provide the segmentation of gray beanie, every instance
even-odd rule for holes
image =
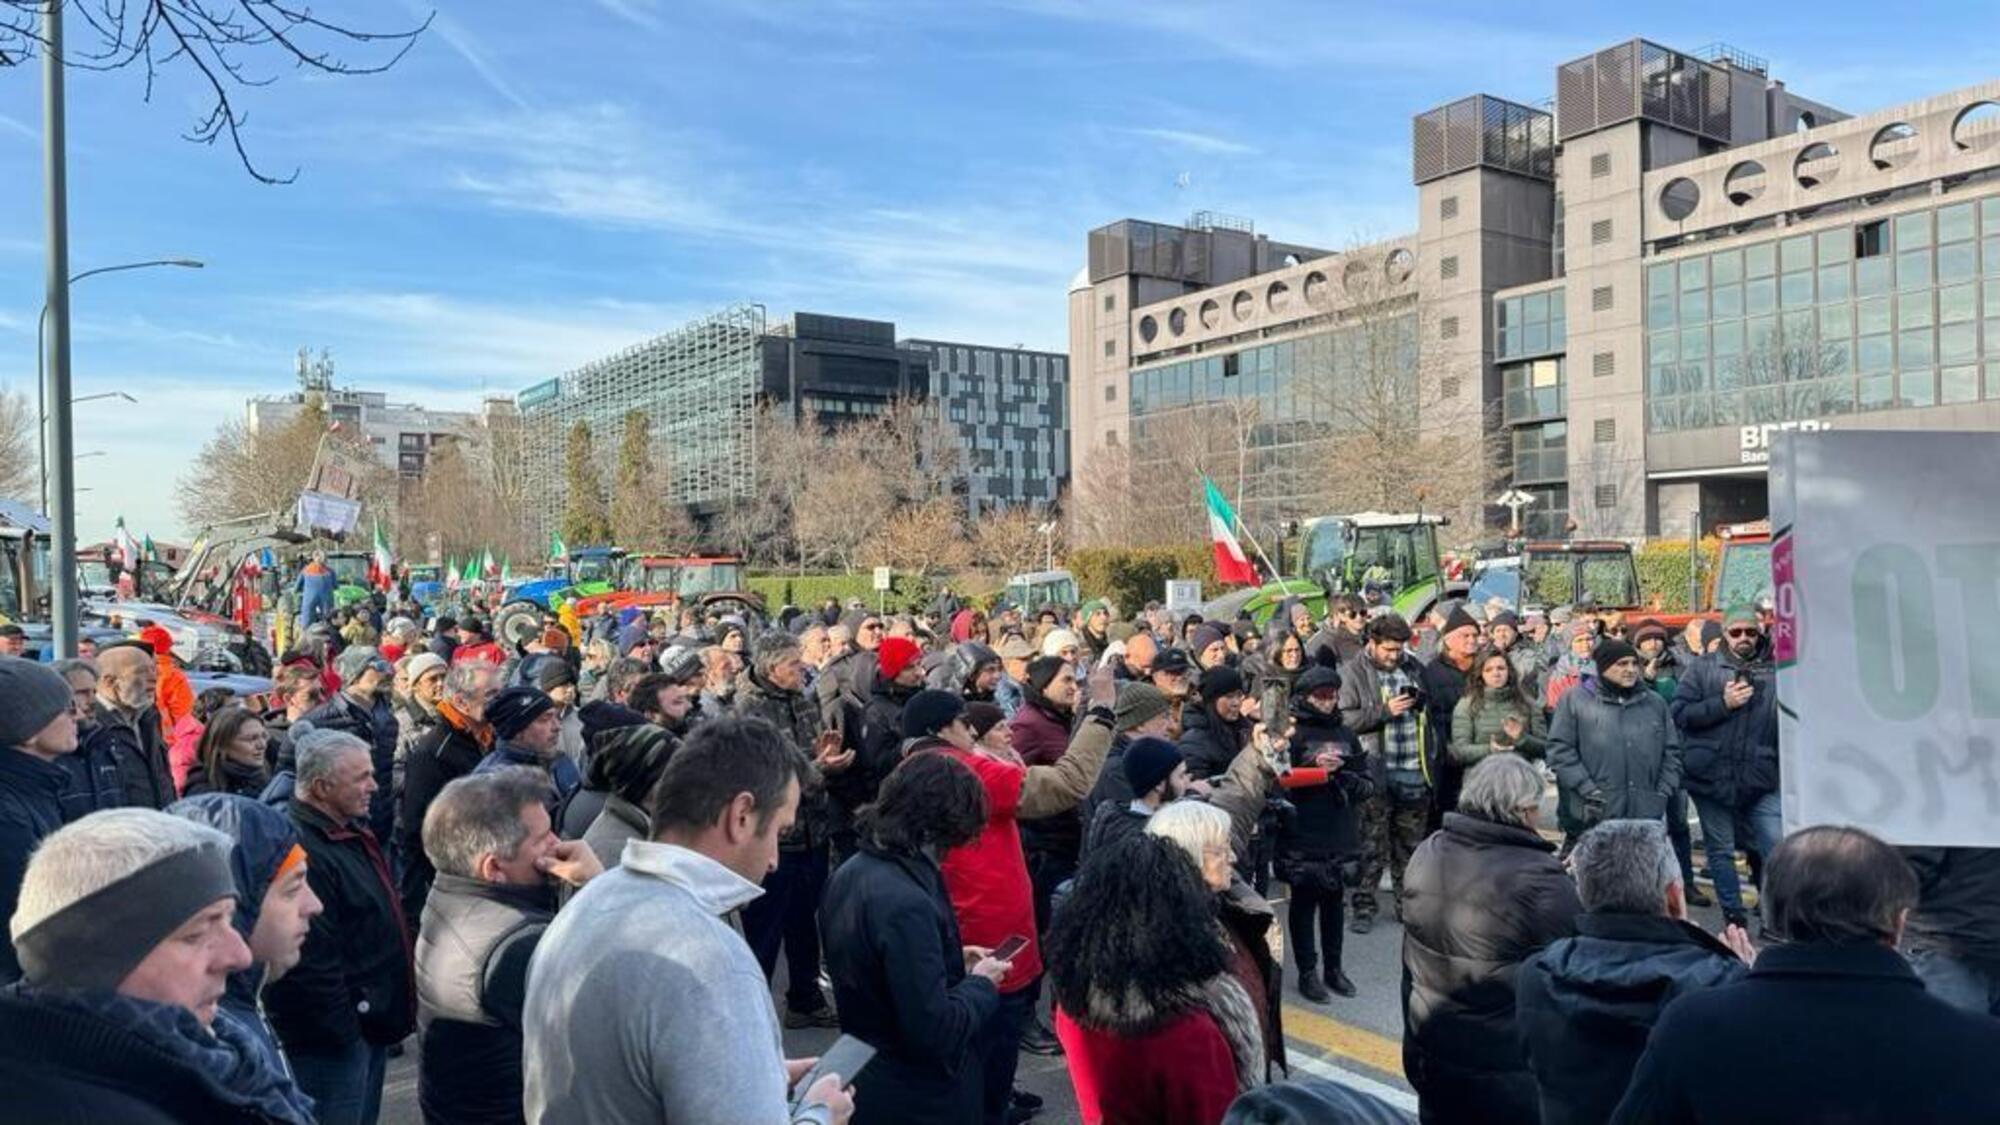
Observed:
[[[18,657],[0,656],[0,746],[19,747],[45,728],[71,705],[70,687],[64,677],[45,664]]]

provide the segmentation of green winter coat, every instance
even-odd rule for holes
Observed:
[[[1504,701],[1481,707],[1476,716],[1470,707],[1472,696],[1468,694],[1460,699],[1453,710],[1449,751],[1454,762],[1468,769],[1493,752],[1492,746],[1496,740],[1504,745],[1511,743],[1503,727],[1504,719],[1511,714],[1522,719],[1525,729],[1520,738],[1510,744],[1512,751],[1530,759],[1542,758],[1546,745],[1546,722],[1540,707],[1517,701],[1511,703]]]

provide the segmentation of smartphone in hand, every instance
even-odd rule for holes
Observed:
[[[1005,961],[1010,961],[1026,947],[1029,941],[1028,937],[1021,935],[1015,935],[1007,938],[990,952],[989,956],[996,960]]]
[[[876,1048],[861,1040],[850,1035],[843,1034],[818,1060],[814,1065],[792,1088],[791,1097],[794,1106],[823,1077],[829,1074],[838,1074],[844,1085],[851,1087],[857,1075],[877,1053]]]

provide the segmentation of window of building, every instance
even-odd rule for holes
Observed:
[[[1566,412],[1566,394],[1563,357],[1553,357],[1520,364],[1511,364],[1501,367],[1503,423],[1509,424],[1559,417]]]
[[[1618,489],[1615,483],[1599,484],[1594,489],[1594,504],[1597,509],[1613,509],[1617,507],[1617,497]]]
[[[1593,355],[1592,368],[1593,378],[1611,377],[1614,373],[1615,367],[1615,355],[1611,352],[1600,352]]]
[[[1440,397],[1446,399],[1455,399],[1459,396],[1461,388],[1461,379],[1456,376],[1445,376],[1440,379],[1439,388]]]
[[[1601,444],[1612,443],[1616,441],[1616,420],[1612,418],[1601,418],[1594,421],[1593,438],[1595,443]]]
[[[1455,316],[1441,317],[1439,333],[1441,339],[1455,339],[1459,332],[1459,319]]]
[[[1498,358],[1505,359],[1559,352],[1566,347],[1566,316],[1564,290],[1558,289],[1495,301],[1495,326]]]
[[[1444,257],[1440,263],[1440,277],[1447,280],[1457,278],[1459,271],[1459,259],[1456,255]]]
[[[1857,225],[1854,229],[1854,257],[1859,258],[1879,257],[1888,251],[1888,220],[1877,220]]]
[[[1105,445],[1115,447],[1120,444],[1118,433],[1114,430],[1107,430],[1105,433]]]
[[[1117,389],[1115,384],[1111,383],[1107,383],[1103,388],[1104,400],[1108,403],[1117,401]]]
[[[1108,339],[1104,341],[1103,354],[1107,357],[1113,357],[1116,353],[1116,347],[1115,340]]]
[[[1612,221],[1608,219],[1594,220],[1591,226],[1591,243],[1596,244],[1604,244],[1610,242],[1612,237]]]
[[[1593,311],[1602,312],[1611,310],[1614,306],[1614,290],[1609,286],[1595,287],[1592,292],[1592,303]]]
[[[1459,208],[1458,203],[1458,196],[1445,196],[1440,202],[1440,218],[1446,220],[1457,218]]]
[[[1116,305],[1116,299],[1115,294],[1106,293],[1103,298],[1103,305],[1104,311],[1109,312],[1115,311]]]
[[[1589,164],[1589,174],[1592,179],[1610,176],[1611,166],[1610,155],[1606,153],[1598,153],[1591,156]]]
[[[1567,474],[1566,445],[1566,423],[1560,420],[1517,428],[1513,433],[1514,457],[1514,478],[1517,483],[1561,481]]]

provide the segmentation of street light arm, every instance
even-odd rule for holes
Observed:
[[[185,258],[146,261],[99,267],[72,275],[68,280],[71,285],[85,278],[107,273],[158,267],[167,267],[197,269],[205,268],[205,263],[200,260]]]

